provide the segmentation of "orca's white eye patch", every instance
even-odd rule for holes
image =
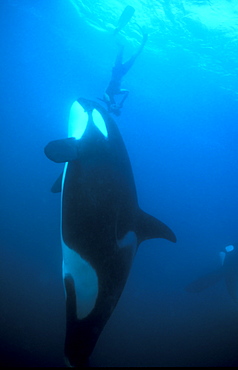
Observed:
[[[93,109],[92,114],[93,121],[95,125],[106,138],[108,137],[108,134],[105,122],[101,114],[95,109]]]
[[[226,252],[232,252],[234,250],[234,246],[233,245],[229,245],[225,247]]]
[[[87,111],[86,113],[84,109],[76,100],[72,105],[70,110],[68,128],[68,137],[73,137],[77,140],[81,138],[87,126],[88,120],[88,116]]]

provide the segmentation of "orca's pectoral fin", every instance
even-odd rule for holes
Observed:
[[[62,183],[63,171],[54,183],[52,187],[51,188],[51,192],[54,193],[60,193],[62,190]]]
[[[202,276],[195,280],[191,283],[185,287],[185,289],[187,292],[194,293],[198,293],[204,290],[220,281],[223,277],[223,271],[222,267],[219,268]]]
[[[49,159],[57,163],[63,163],[75,160],[77,159],[78,152],[77,149],[77,140],[74,138],[66,138],[68,139],[64,139],[52,141],[48,143],[44,149],[44,152],[48,159]]]
[[[154,217],[141,210],[140,211],[137,220],[137,234],[139,239],[139,243],[140,243],[145,240],[156,238],[161,238],[166,239],[172,242],[176,242],[176,237],[172,230],[166,225],[165,224]]]

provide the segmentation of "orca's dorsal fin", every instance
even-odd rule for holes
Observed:
[[[140,210],[138,214],[137,221],[136,233],[137,233],[139,244],[144,241],[149,239],[160,238],[166,239],[172,242],[176,242],[176,237],[172,230],[166,225],[162,222],[156,218],[152,216],[141,210]]]
[[[49,142],[44,149],[44,152],[47,157],[51,160],[57,163],[63,163],[72,161],[77,159],[78,155],[78,144],[76,139],[72,137],[70,138],[62,139]]]

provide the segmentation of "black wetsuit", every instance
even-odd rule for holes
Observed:
[[[131,67],[135,61],[137,57],[141,52],[147,40],[147,34],[143,34],[143,39],[141,45],[139,49],[129,60],[122,64],[123,53],[124,49],[123,45],[120,49],[116,59],[115,64],[112,70],[112,74],[111,79],[107,88],[104,95],[104,102],[108,105],[108,110],[114,113],[122,108],[124,102],[128,95],[129,91],[125,89],[121,89],[121,82],[123,77],[128,71]],[[119,104],[116,103],[114,96],[120,94],[124,94],[123,98]]]

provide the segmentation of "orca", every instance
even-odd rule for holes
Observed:
[[[186,286],[185,291],[192,293],[198,293],[204,290],[217,283],[221,280],[225,280],[226,287],[229,294],[232,298],[235,303],[237,303],[238,295],[238,243],[236,244],[232,244],[228,245],[221,250],[219,254],[221,261],[221,266],[196,279]]]
[[[105,325],[109,319],[123,291],[138,247],[143,241],[153,238],[163,238],[176,243],[176,237],[172,230],[162,222],[140,209],[138,202],[136,188],[128,154],[117,125],[110,115],[99,103],[84,98],[80,98],[72,104],[69,116],[68,133],[68,138],[52,141],[45,147],[44,152],[49,159],[57,163],[65,163],[63,174],[56,181],[52,188],[53,192],[61,192],[61,234],[63,265],[62,269],[66,300],[66,316],[65,353],[66,363],[72,367],[79,367],[88,366],[90,356]]]

